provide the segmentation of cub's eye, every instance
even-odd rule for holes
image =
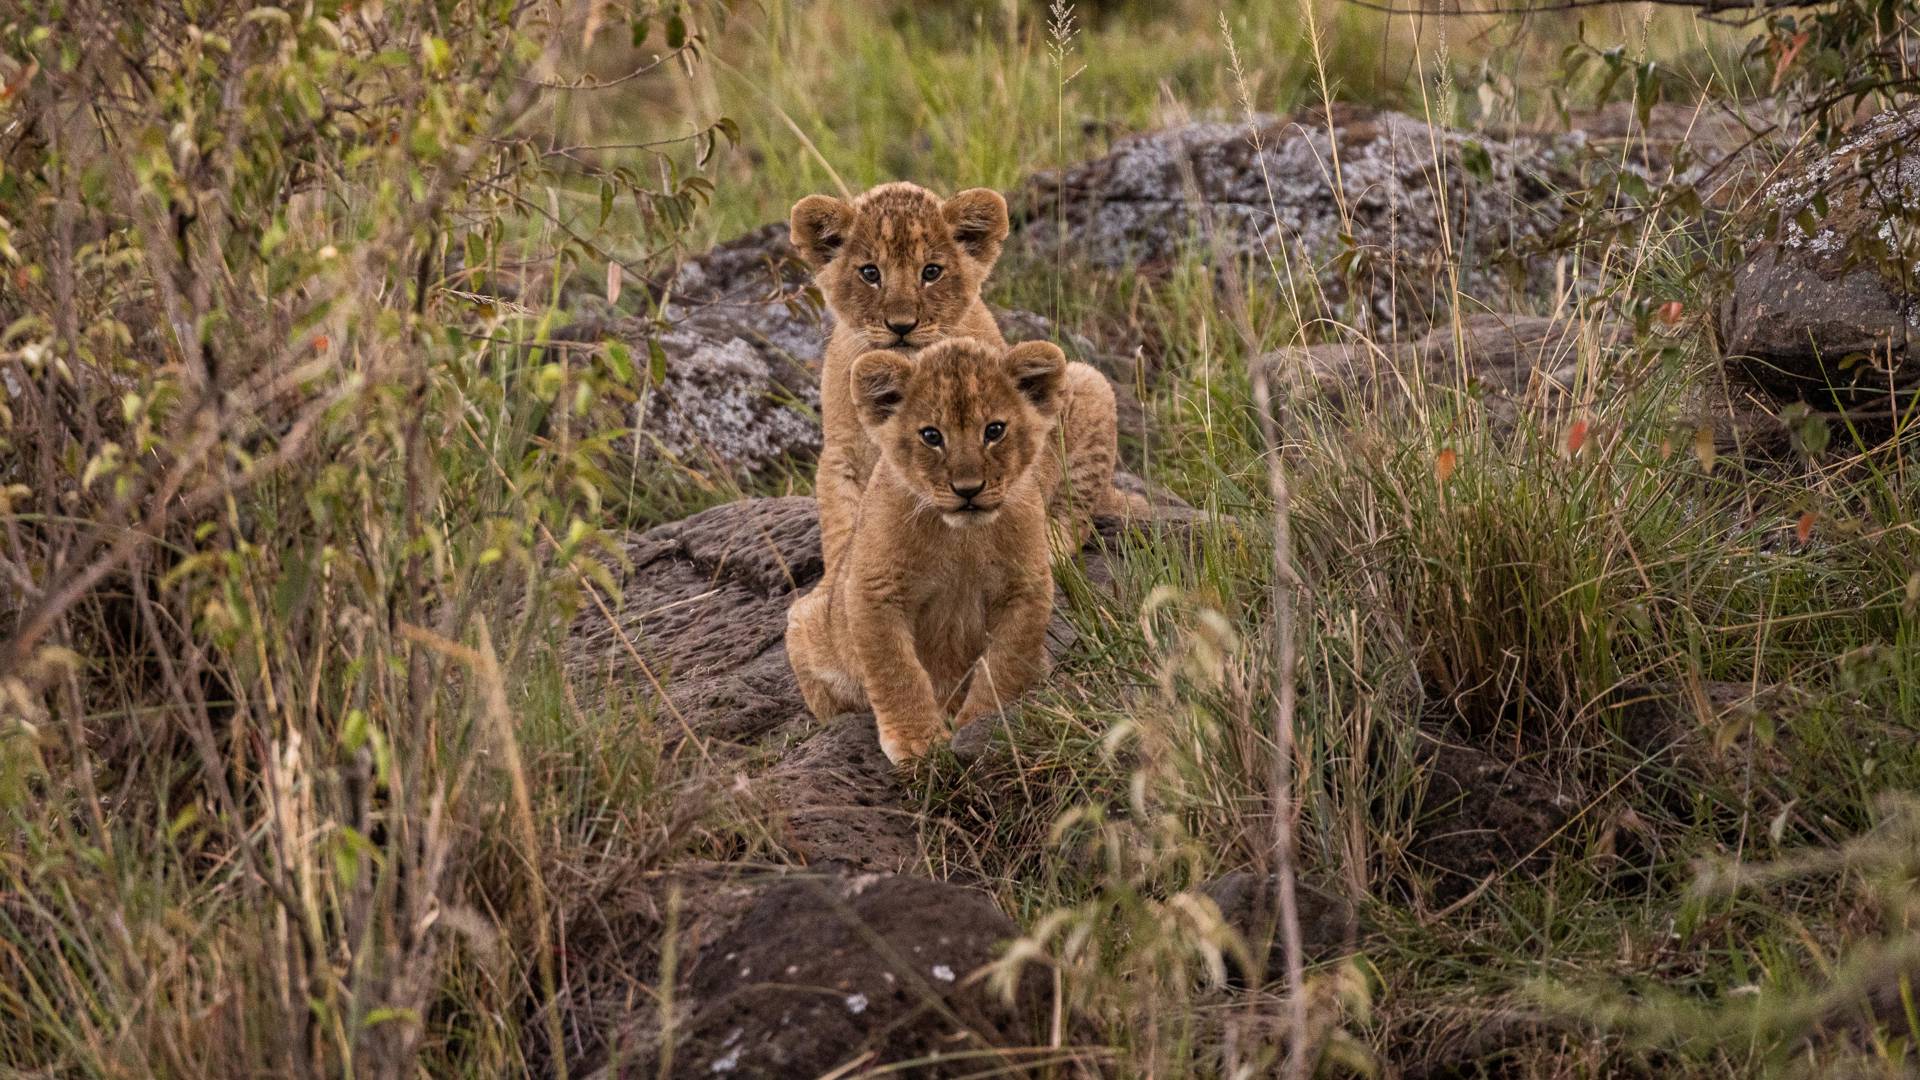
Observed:
[[[937,264],[928,264],[923,269],[921,275],[923,282],[931,283],[939,279],[943,272],[943,267]]]
[[[931,448],[940,448],[943,444],[943,435],[937,428],[927,427],[920,430],[919,434],[924,444]]]
[[[875,264],[868,264],[860,267],[858,272],[863,281],[871,285],[878,285],[881,279],[880,269]]]
[[[996,421],[988,424],[984,430],[985,441],[989,444],[998,442],[1005,434],[1006,426],[1004,422]]]

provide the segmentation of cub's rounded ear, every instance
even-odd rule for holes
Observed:
[[[823,195],[811,195],[795,203],[790,215],[791,244],[809,266],[817,270],[827,265],[839,252],[854,219],[854,211],[848,203],[840,199]]]
[[[854,401],[862,423],[869,427],[876,427],[890,419],[904,401],[908,380],[912,370],[912,361],[900,353],[888,350],[872,350],[855,359],[850,371]]]
[[[976,260],[990,266],[998,259],[1002,243],[1009,233],[1009,215],[1006,201],[998,192],[984,188],[974,188],[960,192],[943,203],[942,214],[950,229],[954,240]]]
[[[1004,365],[1019,391],[1043,416],[1055,416],[1062,403],[1067,361],[1063,351],[1051,342],[1033,341],[1015,345],[1005,354]]]

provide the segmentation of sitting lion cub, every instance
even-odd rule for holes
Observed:
[[[997,347],[972,338],[952,338],[930,345],[915,360],[893,351],[868,351],[853,360],[849,380],[858,417],[880,458],[859,501],[846,557],[830,569],[831,578],[790,608],[786,640],[789,660],[810,710],[822,719],[871,705],[883,751],[895,763],[919,757],[954,728],[974,722],[1021,695],[1045,669],[1044,639],[1052,608],[1046,503],[1035,468],[1061,409],[1067,362],[1058,346],[1042,342]]]

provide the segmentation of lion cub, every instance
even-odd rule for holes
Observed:
[[[810,710],[822,719],[871,705],[883,751],[896,763],[919,757],[954,728],[968,725],[1018,697],[1046,668],[1044,640],[1053,605],[1046,509],[1035,468],[1060,411],[1068,365],[1059,347],[1039,341],[1009,348],[955,337],[931,346],[912,359],[893,351],[868,351],[852,362],[848,383],[860,422],[880,458],[861,498],[845,558],[829,569],[829,579],[790,608],[786,640],[789,660]]]
[[[1006,342],[980,294],[1010,228],[1005,200],[991,189],[968,189],[944,200],[916,184],[897,182],[878,186],[851,201],[818,194],[802,199],[792,208],[790,225],[793,247],[812,269],[834,321],[821,371],[823,440],[816,477],[824,560],[830,574],[849,541],[856,511],[879,454],[859,418],[847,375],[855,359],[870,349],[893,349],[911,357],[934,343],[957,337],[973,337],[1000,351]],[[1112,476],[1117,460],[1117,410],[1111,385],[1089,365],[1071,362],[1064,375],[1055,437],[1036,478],[1050,515],[1063,526],[1068,546],[1078,548],[1095,513],[1140,513],[1140,503],[1112,488]]]

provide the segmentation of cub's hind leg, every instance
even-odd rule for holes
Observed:
[[[1091,533],[1091,519],[1096,513],[1129,516],[1137,513],[1136,499],[1113,488],[1113,476],[1118,460],[1116,400],[1111,386],[1100,372],[1085,363],[1073,362],[1066,366],[1062,391],[1062,406],[1055,431],[1050,435],[1051,452],[1034,464],[1056,540],[1069,551],[1077,550]]]
[[[849,657],[836,648],[829,617],[829,590],[824,584],[800,599],[789,608],[785,641],[789,663],[808,709],[819,719],[825,720],[842,713],[865,710],[868,706],[866,695]]]

